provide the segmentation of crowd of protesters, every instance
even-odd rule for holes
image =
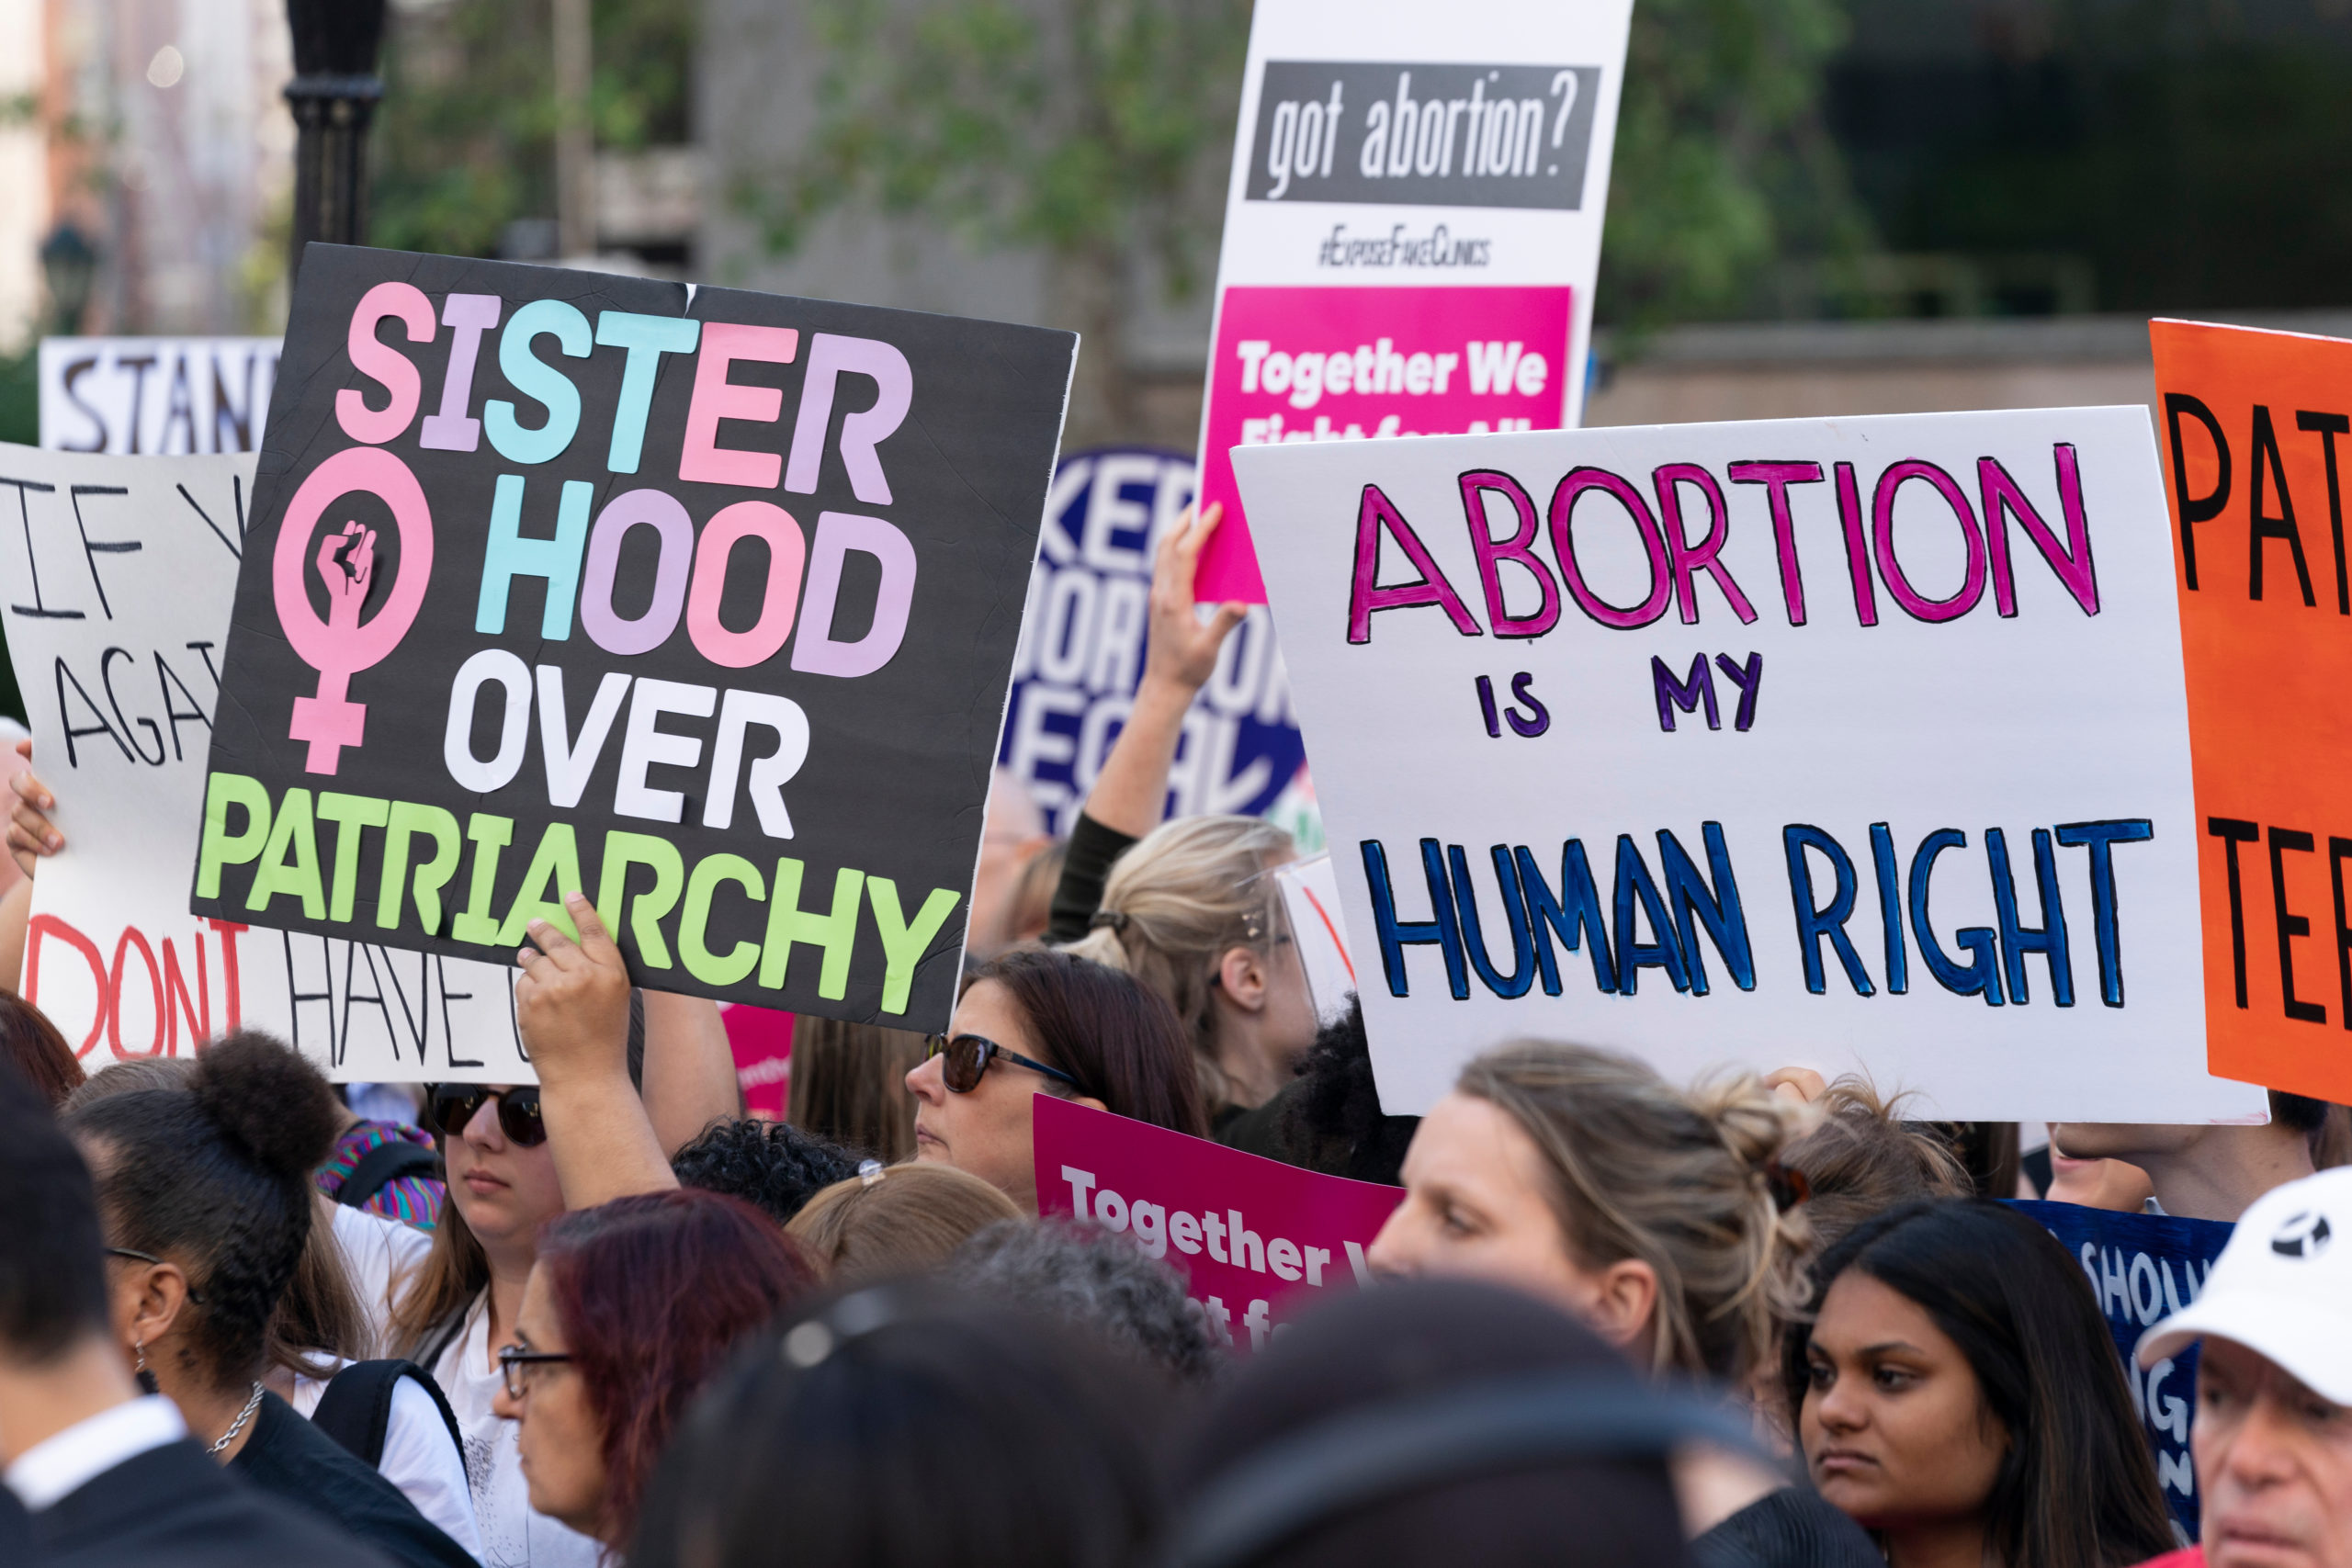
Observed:
[[[961,998],[941,1038],[802,1020],[786,1121],[746,1119],[714,1006],[634,988],[593,905],[571,896],[576,937],[534,921],[515,996],[536,1085],[436,1084],[363,1108],[281,1042],[235,1031],[191,1056],[89,1066],[30,1003],[0,996],[0,1563],[707,1568],[1080,1568],[1473,1562],[1951,1568],[2352,1568],[2352,1188],[2343,1110],[2277,1094],[2267,1127],[2059,1124],[2046,1156],[2021,1158],[2018,1129],[1920,1123],[1869,1084],[1793,1070],[1676,1084],[1630,1056],[1554,1040],[1498,1041],[1422,1119],[1382,1113],[1358,1011],[1321,1026],[1271,876],[1293,845],[1252,818],[1158,819],[1182,717],[1238,615],[1193,616],[1190,578],[1214,512],[1162,543],[1143,692],[1066,843],[991,820]],[[1238,1357],[1169,1264],[1102,1228],[1039,1216],[1032,1115],[1040,1094],[1403,1193],[1366,1255],[1374,1283],[1295,1318],[1265,1350]],[[2083,1267],[2016,1196],[2236,1224],[2196,1299],[2147,1329],[2142,1364],[2201,1350],[2191,1438],[2202,1540],[2178,1539],[2127,1372]],[[62,846],[48,787],[20,770],[9,845],[28,876]],[[0,971],[22,929],[23,897],[0,907]]]

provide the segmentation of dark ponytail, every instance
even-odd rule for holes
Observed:
[[[67,1113],[66,1126],[85,1145],[98,1174],[101,1206],[116,1243],[180,1263],[202,1304],[192,1304],[191,1345],[216,1384],[247,1382],[260,1371],[271,1314],[300,1259],[311,1227],[311,1173],[330,1150],[341,1122],[334,1093],[317,1069],[285,1045],[264,1034],[240,1031],[201,1053],[180,1089],[143,1089],[86,1103]]]

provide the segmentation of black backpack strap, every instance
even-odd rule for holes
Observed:
[[[406,1178],[438,1174],[440,1156],[429,1146],[394,1138],[372,1148],[357,1161],[336,1194],[337,1203],[361,1209],[392,1181]]]
[[[342,1370],[329,1382],[311,1417],[312,1425],[373,1469],[380,1465],[395,1390],[403,1378],[413,1380],[429,1393],[462,1461],[463,1444],[454,1414],[440,1388],[424,1370],[410,1360],[380,1359],[356,1362]]]

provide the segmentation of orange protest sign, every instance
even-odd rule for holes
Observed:
[[[2151,324],[2162,454],[2174,519],[2199,847],[2210,1070],[2216,1075],[2335,1101],[2352,1100],[2352,919],[2346,883],[2352,863],[2352,608],[2345,533],[2345,468],[2352,463],[2352,341],[2157,320]]]

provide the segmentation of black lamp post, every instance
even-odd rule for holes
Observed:
[[[367,222],[367,133],[384,85],[376,73],[384,24],[385,0],[288,0],[296,75],[284,90],[299,128],[294,218],[288,279],[298,273],[305,245],[312,240],[348,244],[365,243]]]
[[[53,313],[56,333],[68,336],[78,332],[92,291],[98,259],[95,249],[75,226],[67,221],[60,223],[41,243],[39,252]]]

